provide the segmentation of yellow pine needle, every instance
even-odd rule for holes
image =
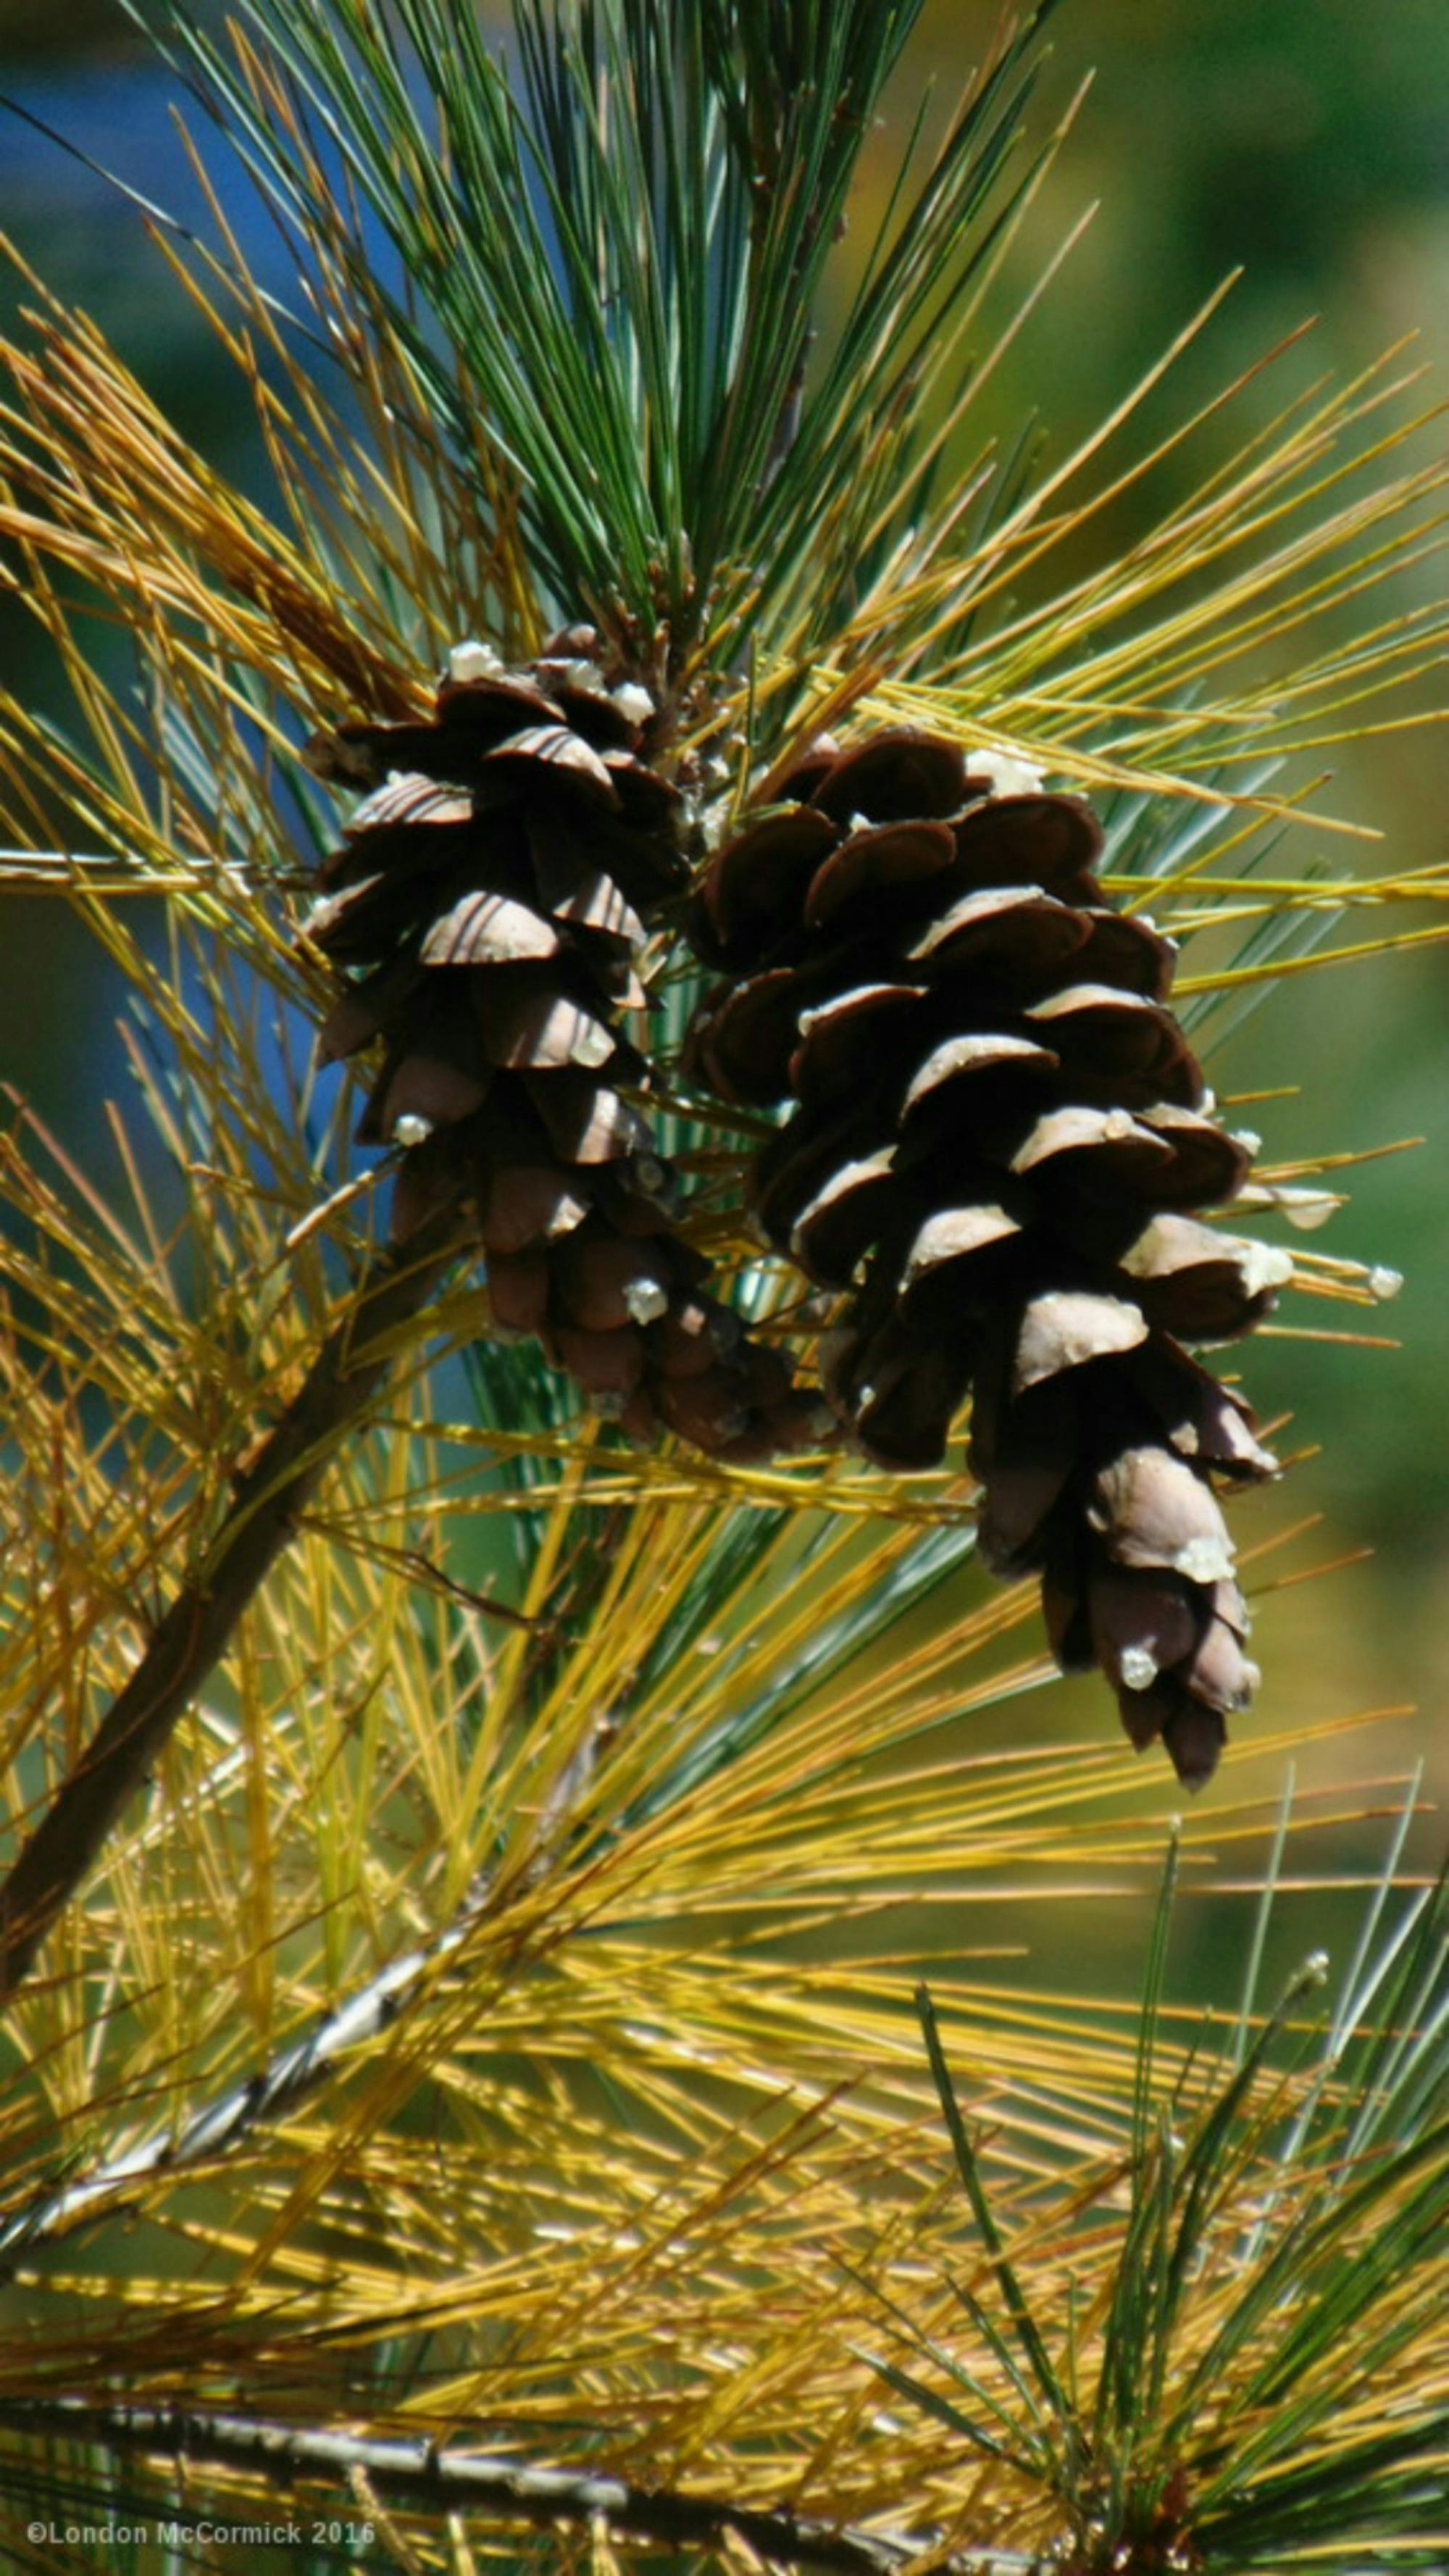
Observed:
[[[1022,2547],[1051,2515],[1015,2470],[990,2477],[891,2397],[860,2357],[881,2323],[842,2265],[873,2265],[908,2318],[945,2337],[963,2242],[909,1996],[924,1954],[948,1962],[947,2036],[1033,2307],[1059,2320],[1076,2279],[1079,2385],[1090,2397],[1117,2243],[1134,2062],[1129,2008],[1084,2002],[997,1926],[1063,1942],[1088,1906],[1149,1898],[1170,1784],[1104,1736],[1083,1747],[1048,1684],[1027,1589],[992,1592],[964,1565],[834,1666],[820,1644],[971,1517],[968,1479],[883,1477],[834,1458],[751,1472],[613,1447],[587,1417],[494,1430],[431,1372],[487,1324],[471,1282],[407,1339],[377,1433],[339,1460],[211,1695],[191,1716],[13,2020],[19,2067],[0,2109],[13,2189],[45,2189],[187,2119],[397,1963],[418,1962],[398,2012],[357,2036],[316,2092],[199,2167],[114,2182],[91,2227],[15,2257],[23,2315],[0,2370],[9,2392],[114,2374],[134,2398],[233,2399],[300,2420],[365,2387],[370,2418],[415,2432],[507,2418],[507,2440],[565,2447],[580,2410],[613,2450],[754,2496]],[[509,471],[479,420],[473,456],[449,456],[380,305],[358,306],[343,189],[315,262],[318,325],[349,350],[358,411],[345,422],[308,378],[212,201],[224,258],[178,266],[257,416],[277,495],[269,515],[208,471],[92,327],[43,298],[0,414],[0,534],[74,696],[84,750],[0,705],[0,884],[63,891],[164,1036],[177,1091],[131,1039],[146,1112],[191,1193],[180,1233],[118,1120],[124,1213],[28,1118],[8,1138],[0,1178],[24,1229],[0,1259],[18,1304],[0,1320],[8,1431],[0,1789],[16,1823],[134,1662],[165,1576],[204,1553],[257,1410],[283,1404],[339,1294],[330,1256],[364,1251],[376,1174],[351,1167],[343,1085],[314,1143],[311,1077],[263,1065],[265,1017],[322,989],[291,945],[296,858],[273,819],[270,773],[302,723],[422,707],[438,651],[475,625],[526,651],[541,629]],[[1383,428],[1396,362],[1287,404],[1129,549],[1044,596],[1054,556],[1078,565],[1112,507],[1219,417],[1226,393],[1110,473],[1106,453],[1206,313],[1064,464],[973,546],[961,534],[985,489],[983,456],[822,658],[785,632],[752,679],[755,706],[855,724],[906,719],[1044,759],[1061,777],[1215,808],[1206,844],[1149,888],[1177,933],[1442,901],[1442,870],[1322,877],[1234,868],[1261,820],[1347,831],[1302,809],[1322,783],[1225,791],[1205,769],[1324,738],[1384,688],[1424,687],[1444,641],[1438,611],[1378,620],[1275,683],[1255,667],[1259,647],[1429,556],[1444,469],[1400,470],[1356,498],[1343,485],[1365,460],[1380,473],[1421,422]],[[1351,1768],[1364,1713],[1259,1732],[1186,1842],[1186,1891],[1257,1890],[1273,1819],[1242,1771],[1313,1740]],[[92,614],[123,621],[178,732],[219,755],[219,812],[84,649]],[[1182,993],[1221,991],[1440,935],[1433,926],[1183,979]],[[1314,1788],[1293,1828],[1353,1838],[1394,1784],[1379,1771]],[[1203,2354],[1232,2294],[1229,2262],[1194,2283],[1174,2366]],[[240,35],[235,59],[309,173],[316,157],[286,91]],[[1164,2083],[1196,2083],[1203,2017],[1167,2016],[1157,2055]],[[173,954],[161,974],[128,919],[135,891],[165,898]],[[943,447],[1038,301],[1023,298],[940,434]],[[1301,1255],[1306,1293],[1363,1299],[1353,1266]],[[720,1204],[701,1231],[742,1265],[752,1252]],[[971,2354],[998,2403],[1016,2402],[995,2354]],[[739,1150],[728,1137],[704,1175],[728,1189]],[[1364,1157],[1326,1155],[1272,1172],[1312,1176]],[[411,2378],[393,2366],[408,2335],[431,2338]],[[1285,1885],[1324,1884],[1297,1841]],[[965,647],[944,643],[966,609],[988,610]],[[1307,1578],[1268,1570],[1252,1548],[1258,1594]],[[400,2514],[396,2554],[433,2549]]]
[[[1449,925],[1433,925],[1416,930],[1386,933],[1377,938],[1297,956],[1281,956],[1270,961],[1179,978],[1174,989],[1181,998],[1204,992],[1225,992],[1342,963],[1356,962],[1395,951],[1440,943],[1449,935]]]

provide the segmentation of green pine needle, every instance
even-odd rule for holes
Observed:
[[[178,2455],[64,2428],[97,2388],[171,2423],[178,2405],[342,2443],[391,2442],[506,2447],[574,2482],[557,2532],[398,2505],[404,2566],[679,2564],[662,2541],[604,2528],[585,2473],[789,2515],[846,2536],[847,2563],[1175,2576],[1310,2564],[1346,2575],[1449,2564],[1442,2347],[1449,2150],[1445,1895],[1408,1877],[1413,1785],[1325,2024],[1307,1971],[1265,2015],[1262,1972],[1313,1798],[1235,1788],[1163,1846],[1164,1783],[1106,1736],[1077,1743],[1025,1595],[977,1583],[967,1476],[890,1477],[840,1457],[754,1470],[627,1448],[529,1348],[499,1347],[480,1285],[460,1274],[391,1340],[392,1370],[15,2007],[0,2075],[9,2328],[0,2342],[0,2546],[18,2552],[38,2498],[161,2510]],[[1228,389],[1168,428],[1141,427],[1197,320],[1070,454],[993,411],[999,366],[1058,272],[1006,282],[1075,101],[1036,135],[1046,7],[1012,17],[938,135],[923,105],[869,240],[853,236],[863,142],[908,65],[919,0],[519,0],[501,51],[468,0],[242,0],[225,32],[196,0],[128,0],[191,95],[211,238],[147,211],[257,422],[270,497],[237,491],[188,445],[102,334],[16,263],[28,317],[1,355],[0,574],[67,690],[63,717],[0,699],[0,890],[65,902],[127,1006],[112,1190],[17,1100],[0,1135],[4,1818],[18,1839],[135,1667],[179,1570],[204,1568],[255,1443],[359,1302],[388,1168],[355,1152],[353,1079],[309,1062],[324,980],[296,919],[337,814],[299,756],[313,725],[425,711],[438,661],[465,634],[526,657],[556,617],[597,616],[623,657],[664,685],[698,848],[808,729],[909,721],[1029,758],[1100,804],[1114,899],[1179,936],[1195,1046],[1221,1051],[1283,978],[1444,936],[1446,872],[1325,857],[1318,748],[1362,727],[1435,720],[1443,608],[1396,611],[1379,592],[1439,544],[1446,465],[1408,462],[1417,399],[1395,360],[1234,433]],[[746,1131],[705,1110],[676,1069],[693,984],[663,928],[650,967],[664,1141],[698,1180],[690,1223],[766,1335],[805,1333],[794,1294],[740,1222]],[[1174,2002],[1171,1931],[1242,1842],[1262,1854],[1255,1924],[1211,2011]],[[1117,2007],[1024,1954],[1107,1901],[1128,1903],[1143,1951],[1136,2004]],[[1349,1163],[1330,1140],[1263,1175],[1264,1218],[1296,1227],[1340,1208]],[[239,164],[297,254],[286,310],[247,270],[226,217]],[[1366,1315],[1393,1281],[1295,1237],[1294,1292]],[[185,2475],[221,2512],[268,2489],[197,2436]],[[1364,1719],[1311,1710],[1256,1750],[1342,1755]],[[1333,1801],[1345,1829],[1386,1798],[1373,1761]],[[700,2565],[741,2564],[726,2509]]]

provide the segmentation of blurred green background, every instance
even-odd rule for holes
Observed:
[[[1230,267],[1247,273],[1182,372],[1183,397],[1223,382],[1310,314],[1323,317],[1311,341],[1221,429],[1223,449],[1321,369],[1356,371],[1413,328],[1442,385],[1449,348],[1449,16],[1443,0],[1399,0],[1369,15],[1353,0],[1269,7],[1261,0],[1063,0],[1047,96],[1059,107],[1094,67],[1099,75],[1039,207],[1015,272],[1019,280],[1089,200],[1100,209],[1049,304],[998,378],[992,421],[1004,428],[1035,408],[1065,443],[1104,414]],[[1245,1377],[1262,1412],[1295,1411],[1297,1438],[1323,1447],[1280,1491],[1240,1513],[1244,1543],[1320,1512],[1324,1527],[1297,1540],[1280,1562],[1289,1571],[1372,1546],[1374,1561],[1268,1595],[1259,1621],[1264,1721],[1276,1727],[1414,1702],[1420,1717],[1317,1746],[1309,1768],[1321,1788],[1394,1770],[1423,1750],[1449,1789],[1440,1712],[1449,1665],[1449,1380],[1444,1319],[1449,1260],[1448,950],[1300,979],[1259,1012],[1212,1071],[1220,1091],[1296,1085],[1300,1096],[1252,1111],[1270,1161],[1318,1148],[1349,1152],[1420,1134],[1425,1145],[1351,1175],[1352,1201],[1320,1244],[1402,1269],[1409,1284],[1377,1324],[1403,1347],[1372,1352],[1287,1338],[1254,1344]],[[189,434],[240,480],[261,485],[229,376],[155,256],[137,215],[32,128],[7,120],[0,163],[3,225],[54,285],[92,309]],[[0,85],[134,185],[185,216],[198,208],[161,75],[108,0],[0,0]],[[117,997],[57,910],[9,902],[0,929],[0,1074],[24,1087],[80,1151],[104,1162],[103,1096],[125,1084],[109,1029]],[[1361,746],[1340,762],[1330,804],[1384,832],[1386,853],[1407,868],[1446,857],[1445,733],[1429,726]],[[995,21],[995,0],[931,0],[893,129],[877,136],[865,185],[879,184],[899,146],[916,79],[932,67],[952,86]],[[10,685],[30,695],[35,675],[23,617],[0,617],[0,664]],[[1063,1725],[1101,1728],[1100,1693],[1064,1696]],[[1124,539],[1140,527],[1147,500],[1130,495],[1116,524]],[[1438,559],[1414,574],[1421,598],[1443,588]],[[1338,1309],[1299,1309],[1285,1321],[1338,1321]]]

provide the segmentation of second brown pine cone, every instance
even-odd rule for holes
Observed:
[[[714,1456],[739,1463],[818,1442],[832,1420],[818,1397],[794,1386],[786,1360],[747,1338],[737,1317],[708,1291],[709,1263],[676,1232],[678,1189],[644,1118],[619,1088],[646,1085],[649,1066],[621,1029],[621,1015],[645,1001],[637,973],[651,909],[686,881],[676,827],[679,792],[645,757],[654,702],[637,682],[608,683],[591,628],[564,629],[531,665],[509,670],[482,644],[456,648],[431,716],[410,722],[347,721],[311,745],[312,766],[332,781],[369,790],[322,869],[323,896],[304,925],[310,941],[350,975],[320,1033],[321,1058],[350,1057],[377,1040],[384,1051],[358,1133],[362,1141],[403,1147],[394,1196],[393,1235],[405,1237],[433,1209],[458,1201],[475,1209],[497,1327],[539,1336],[550,1358],[640,1440],[667,1428]]]
[[[768,1239],[820,1286],[847,1293],[827,1364],[827,1392],[867,1455],[898,1471],[939,1462],[957,1406],[974,1391],[969,1459],[984,1488],[980,1545],[998,1573],[1039,1572],[1052,1647],[1065,1667],[1101,1667],[1135,1745],[1160,1737],[1185,1781],[1205,1780],[1259,1677],[1243,1650],[1247,1621],[1216,1489],[1274,1472],[1247,1411],[1184,1348],[1251,1330],[1292,1268],[1287,1255],[1204,1224],[1194,1212],[1232,1199],[1248,1173],[1253,1144],[1224,1130],[1168,1001],[1175,951],[1145,918],[1113,910],[1097,880],[1101,827],[1084,801],[1041,791],[1019,764],[969,758],[952,742],[901,727],[844,750],[822,738],[710,864],[695,907],[696,946],[730,977],[700,1005],[687,1053],[694,1078],[739,1105],[796,1104],[752,1171],[753,1208]]]

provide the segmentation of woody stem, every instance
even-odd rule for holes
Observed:
[[[24,1981],[56,1919],[83,1881],[122,1810],[219,1660],[347,1434],[359,1424],[392,1362],[392,1336],[424,1307],[459,1248],[457,1213],[449,1209],[372,1265],[344,1319],[329,1333],[296,1396],[235,1488],[234,1502],[200,1568],[185,1582],[158,1624],[139,1662],[21,1851],[0,1891],[0,2003]]]

